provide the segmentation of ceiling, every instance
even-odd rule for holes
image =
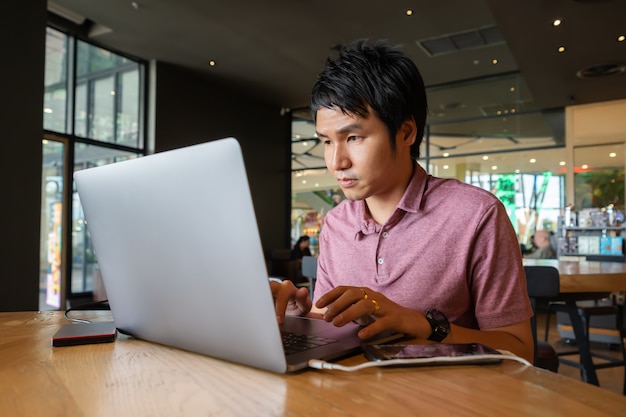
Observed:
[[[305,122],[309,112],[296,110],[307,106],[311,87],[327,56],[333,54],[335,46],[358,38],[383,39],[403,45],[403,49],[418,65],[428,88],[431,147],[421,152],[437,159],[445,153],[476,155],[513,149],[555,147],[563,144],[564,134],[562,107],[626,98],[626,75],[618,64],[626,64],[626,41],[618,42],[617,37],[626,34],[626,2],[621,0],[424,0],[420,1],[306,0],[136,0],[55,0],[48,3],[51,11],[79,23],[94,42],[142,59],[164,61],[201,71],[223,84],[245,90],[282,109],[290,109]],[[314,139],[310,123],[294,125],[294,170],[324,165],[314,141],[302,145],[300,139]],[[582,78],[576,74],[585,69],[593,76]],[[600,76],[601,70],[613,70],[612,75]],[[556,17],[563,22],[558,26],[552,26]],[[561,158],[552,155],[552,164]]]

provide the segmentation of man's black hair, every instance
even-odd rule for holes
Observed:
[[[319,75],[312,89],[311,110],[315,121],[317,111],[321,108],[339,108],[343,113],[368,118],[368,105],[385,124],[389,133],[393,151],[395,148],[395,136],[402,123],[413,118],[417,127],[417,138],[411,149],[411,156],[416,159],[419,157],[419,148],[423,138],[427,112],[427,101],[424,83],[420,73],[413,61],[396,46],[391,46],[382,40],[371,44],[366,40],[359,40],[346,46],[342,46],[336,59],[328,58],[324,69]]]

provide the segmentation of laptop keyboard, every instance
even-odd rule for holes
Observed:
[[[281,332],[284,350],[286,354],[292,354],[336,342],[337,340],[330,338],[287,332]]]

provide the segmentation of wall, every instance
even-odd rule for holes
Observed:
[[[605,102],[588,104],[575,106],[571,106],[566,109],[567,121],[567,128],[570,135],[569,138],[574,146],[622,142],[626,142],[626,100],[616,100]]]
[[[0,252],[0,311],[38,310],[39,250],[39,240],[42,150],[41,146],[43,123],[42,113],[43,105],[43,94],[46,12],[46,0],[30,0],[25,2],[9,2],[3,6],[3,23],[0,28],[0,48],[2,52],[4,65],[0,66],[0,90],[2,94],[0,113],[0,124],[3,134],[1,153],[0,176],[2,180],[2,202],[0,206],[0,235],[3,243]]]
[[[583,151],[588,153],[592,150],[589,146],[616,143],[626,144],[626,100],[617,100],[566,107],[566,148],[568,165],[573,167],[575,160],[575,147],[580,146],[588,146]],[[568,170],[566,177],[566,204],[574,203],[575,199],[574,192],[575,188],[573,170]],[[626,158],[626,155],[620,155],[621,158]]]
[[[165,63],[156,63],[155,130],[155,151],[162,151],[204,142],[208,140],[234,136],[240,141],[247,169],[250,186],[264,250],[267,257],[273,248],[289,248],[290,196],[291,183],[290,168],[290,154],[291,118],[289,114],[280,115],[280,108],[267,104],[252,94],[247,94],[225,86],[203,74],[196,73],[184,68]]]

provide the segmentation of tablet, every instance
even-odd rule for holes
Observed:
[[[478,343],[464,344],[449,344],[438,343],[434,344],[379,344],[367,345],[363,347],[364,352],[368,359],[376,361],[383,361],[400,359],[445,358],[441,363],[454,364],[464,363],[465,364],[471,364],[500,363],[501,359],[496,356],[502,356],[500,352],[492,348]],[[424,364],[436,364],[436,361],[425,361]],[[456,357],[460,359],[457,361],[451,360]],[[413,364],[420,364],[417,361]]]

